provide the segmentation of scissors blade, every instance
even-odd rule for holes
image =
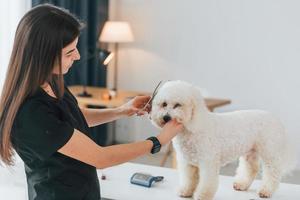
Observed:
[[[160,86],[162,82],[161,80],[155,88],[151,96],[151,97],[142,109],[143,110],[150,104],[152,104],[152,102],[158,91],[159,86]]]

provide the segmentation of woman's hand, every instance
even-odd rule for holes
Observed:
[[[128,102],[119,107],[121,115],[127,116],[131,116],[135,114],[139,115],[138,116],[146,114],[150,112],[150,105],[145,106],[150,99],[152,97],[148,96],[136,96]]]
[[[157,137],[161,144],[164,145],[170,141],[171,141],[173,137],[174,137],[183,130],[183,125],[175,120],[174,118],[173,120],[172,120],[165,124],[160,133]]]

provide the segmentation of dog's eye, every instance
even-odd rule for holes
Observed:
[[[163,102],[162,107],[166,107],[167,105],[167,103],[165,102]]]
[[[178,107],[181,107],[182,105],[178,103],[176,103],[174,107],[174,109]]]

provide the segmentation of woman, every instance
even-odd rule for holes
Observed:
[[[176,134],[182,130],[182,125],[173,120],[166,124],[157,137],[152,137],[140,142],[104,147],[99,146],[93,141],[89,131],[89,127],[112,121],[120,118],[136,114],[140,115],[144,113],[141,109],[151,97],[147,96],[140,96],[115,109],[92,110],[88,109],[79,109],[76,100],[64,85],[63,80],[63,74],[67,73],[73,62],[80,59],[80,55],[76,47],[80,33],[81,25],[77,19],[65,10],[49,5],[40,5],[27,12],[20,22],[17,29],[12,53],[0,103],[0,150],[1,160],[8,165],[13,164],[14,149],[24,161],[28,187],[29,200],[74,200],[78,199],[93,200],[100,199],[100,189],[96,170],[116,165],[150,152],[154,153],[158,151],[161,145],[168,143]]]

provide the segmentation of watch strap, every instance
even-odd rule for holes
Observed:
[[[146,139],[149,140],[153,142],[153,146],[151,150],[151,153],[154,154],[160,151],[161,147],[161,143],[160,142],[157,138],[158,137],[150,137]]]

